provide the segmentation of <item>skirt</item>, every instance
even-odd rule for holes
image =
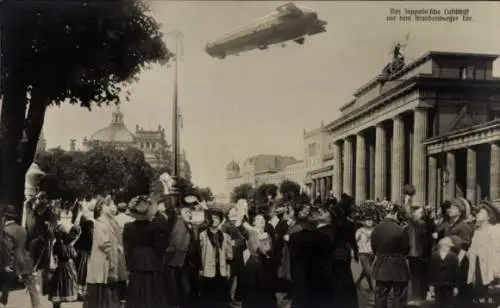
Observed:
[[[164,283],[164,278],[161,272],[129,272],[129,280],[127,296],[127,300],[125,306],[127,308],[163,308],[167,306],[167,301]]]
[[[77,278],[78,296],[82,299],[84,299],[86,294],[87,289],[86,285],[87,271],[87,265],[90,254],[90,252],[86,251],[79,251],[78,255],[76,259],[77,269]]]
[[[76,269],[72,260],[59,264],[52,275],[52,279],[50,285],[49,300],[53,302],[72,302],[77,300],[78,296],[77,280]]]
[[[92,284],[88,283],[87,286],[87,293],[83,304],[83,308],[121,308],[118,292],[117,284]]]

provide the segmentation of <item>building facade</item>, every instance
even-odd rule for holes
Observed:
[[[127,127],[124,122],[124,116],[119,107],[112,113],[111,124],[94,132],[88,140],[85,136],[83,143],[83,150],[88,150],[96,146],[112,146],[121,149],[125,149],[129,147],[135,147],[143,152],[146,160],[152,167],[156,168],[165,166],[170,156],[170,148],[166,140],[165,130],[160,124],[156,130],[147,130],[137,125],[133,134]],[[185,151],[182,150],[180,162],[180,172],[181,177],[186,177],[189,173],[190,167],[187,161]],[[75,150],[75,141],[72,139],[70,149]]]
[[[333,189],[335,196],[344,192],[353,196],[358,203],[368,199],[402,201],[403,184],[413,184],[417,190],[412,202],[421,205],[429,204],[434,206],[458,196],[468,198],[474,204],[481,198],[500,199],[500,78],[493,76],[492,67],[498,55],[442,52],[429,52],[393,73],[379,75],[356,91],[352,101],[341,107],[341,117],[326,126],[331,135],[333,154]]]
[[[320,196],[322,200],[326,199],[329,191],[332,189],[333,177],[333,158],[331,134],[322,121],[320,127],[309,131],[304,131],[303,137],[304,149],[304,172],[305,176],[306,192],[312,197]]]
[[[261,154],[246,159],[241,168],[239,164],[233,160],[226,167],[226,177],[227,193],[231,194],[234,188],[243,184],[249,184],[253,187],[258,187],[259,185],[272,183],[278,185],[284,180],[288,179],[287,175],[296,179],[300,179],[300,173],[302,162],[290,156],[272,155],[268,155]]]

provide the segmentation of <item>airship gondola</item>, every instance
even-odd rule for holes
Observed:
[[[319,18],[317,13],[309,9],[298,6],[292,3],[287,3],[277,8],[275,12],[258,20],[247,26],[230,33],[219,39],[206,45],[205,51],[211,56],[216,58],[223,59],[227,56],[240,54],[240,53],[256,49],[265,50],[271,45],[280,44],[289,41],[293,41],[301,45],[305,43],[305,37],[321,33],[326,32],[326,28],[327,22]]]

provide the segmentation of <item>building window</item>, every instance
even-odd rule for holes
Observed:
[[[144,144],[142,141],[140,144],[140,148],[143,149],[144,148]]]
[[[308,155],[309,157],[314,156],[316,156],[317,144],[315,143],[311,143],[310,145],[309,143],[308,150]]]
[[[467,69],[467,79],[475,79],[475,67],[473,66],[468,66]]]
[[[330,142],[328,145],[328,150],[331,151],[332,149],[332,145]]]
[[[152,142],[152,148],[155,149],[156,147],[156,143],[154,142]]]
[[[148,142],[146,142],[146,149],[149,149],[150,147],[150,143]]]
[[[459,78],[462,79],[467,79],[467,74],[466,69],[465,67],[461,67],[459,73]]]

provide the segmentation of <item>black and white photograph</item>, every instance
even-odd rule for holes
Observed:
[[[349,1],[33,0],[0,0],[0,308],[496,308],[500,307],[500,25],[500,1]]]

